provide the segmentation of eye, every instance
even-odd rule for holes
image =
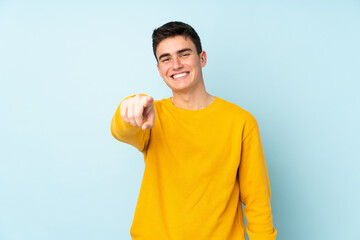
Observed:
[[[182,54],[183,57],[189,56],[191,54],[187,53]]]
[[[164,59],[160,62],[167,62],[171,59],[169,58],[162,58]]]

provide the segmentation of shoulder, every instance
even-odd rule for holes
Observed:
[[[234,120],[243,122],[243,124],[251,127],[257,125],[257,123],[256,119],[253,115],[252,113],[251,113],[247,110],[234,103],[233,103],[221,98],[219,98],[221,102],[222,106],[221,107],[221,111],[223,111],[223,114],[230,117],[236,119]]]
[[[154,105],[155,109],[159,109],[164,108],[164,107],[167,103],[166,104],[167,99],[162,99],[158,100],[154,100]]]
[[[235,122],[237,127],[241,128],[242,134],[242,140],[246,139],[254,129],[258,129],[258,123],[256,119],[253,114],[241,107],[236,104],[230,102],[223,99],[222,100],[223,104],[223,108],[225,109],[227,115],[231,117]]]

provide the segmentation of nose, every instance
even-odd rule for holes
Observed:
[[[183,66],[181,60],[177,57],[175,57],[173,61],[173,69],[176,70],[181,69]]]

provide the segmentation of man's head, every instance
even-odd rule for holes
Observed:
[[[170,22],[155,30],[153,34],[153,40],[154,52],[157,62],[158,71],[165,82],[173,91],[178,93],[183,92],[202,92],[204,89],[204,85],[202,73],[202,69],[206,64],[207,59],[206,52],[202,50],[200,40],[194,29],[189,25],[179,22]]]
[[[155,57],[157,61],[159,60],[157,56],[156,55],[156,51],[158,46],[161,41],[170,37],[181,36],[185,37],[187,39],[189,37],[194,44],[196,48],[197,53],[199,54],[202,52],[202,48],[200,39],[198,35],[194,29],[189,25],[185,23],[176,21],[172,22],[169,22],[154,30],[152,35],[153,43],[153,50]]]

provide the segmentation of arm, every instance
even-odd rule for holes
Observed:
[[[150,130],[153,126],[155,118],[154,108],[153,103],[153,98],[149,96],[142,94],[143,95],[138,94],[127,97],[123,100],[118,107],[112,119],[110,128],[113,136],[118,140],[136,147],[139,151],[143,152],[146,148],[148,144],[150,137]],[[146,120],[144,123],[144,119]]]
[[[240,190],[241,200],[244,204],[244,211],[247,222],[247,231],[250,240],[276,240],[277,230],[273,227],[270,200],[270,187],[266,165],[264,154],[261,142],[259,128],[255,119],[252,117],[251,123],[245,132],[245,136],[242,142],[242,153],[239,171]]]

